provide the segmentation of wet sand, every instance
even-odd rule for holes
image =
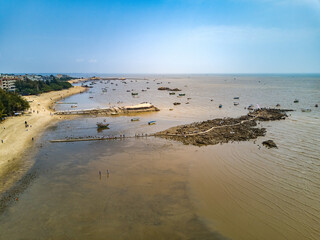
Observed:
[[[51,145],[45,151],[41,149],[39,154],[43,160],[37,163],[33,169],[39,171],[39,176],[12,207],[3,213],[0,219],[0,229],[3,238],[8,239],[119,239],[219,239],[227,239],[215,231],[209,230],[198,217],[189,196],[188,175],[188,166],[190,161],[184,157],[184,149],[177,145],[175,146],[165,140],[153,139],[128,139],[120,142],[98,143],[93,145],[89,143]],[[94,153],[86,151],[89,147]],[[102,171],[101,178],[97,172]],[[111,174],[105,173],[108,168]]]
[[[26,96],[25,99],[29,101],[30,107],[29,111],[32,113],[16,117],[11,117],[0,123],[0,137],[3,141],[0,145],[0,178],[1,182],[0,189],[0,193],[9,187],[13,181],[22,176],[16,172],[22,167],[20,166],[24,164],[21,158],[25,156],[25,152],[30,148],[45,129],[55,123],[59,120],[66,119],[66,117],[57,116],[53,115],[52,107],[55,102],[66,97],[85,91],[87,89],[77,86],[72,88],[60,91],[49,92],[38,96]],[[25,128],[25,120],[29,125],[29,127]],[[18,175],[20,176],[13,177],[13,176]],[[31,141],[33,137],[34,141]]]

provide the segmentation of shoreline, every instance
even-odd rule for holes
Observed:
[[[0,123],[0,139],[4,141],[0,143],[0,179],[2,179],[3,184],[0,188],[0,193],[1,193],[8,189],[12,183],[8,183],[8,179],[17,177],[15,173],[18,169],[14,169],[16,164],[23,156],[26,151],[36,143],[36,139],[49,127],[61,120],[70,119],[70,116],[63,116],[54,115],[52,106],[53,106],[55,102],[64,98],[86,91],[86,88],[79,86],[75,86],[71,88],[59,91],[54,91],[42,94],[38,96],[33,95],[31,96],[23,96],[29,102],[30,106],[28,113],[21,116],[11,117]],[[25,121],[28,123],[29,127],[25,127]]]

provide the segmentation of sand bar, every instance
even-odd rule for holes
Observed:
[[[86,88],[78,86],[76,86],[69,89],[45,93],[38,96],[29,96],[23,97],[29,102],[30,106],[29,112],[31,113],[16,117],[10,117],[0,123],[0,140],[4,140],[2,144],[0,141],[0,178],[6,175],[7,170],[11,168],[8,166],[13,164],[13,162],[21,158],[26,150],[33,145],[32,138],[36,139],[45,129],[59,120],[66,119],[66,117],[57,116],[52,114],[52,106],[57,101],[72,95],[77,94],[86,90]],[[25,120],[28,123],[29,127],[25,127]]]

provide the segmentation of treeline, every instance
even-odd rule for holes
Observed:
[[[1,89],[0,90],[0,120],[7,116],[10,116],[19,111],[23,111],[29,108],[29,103],[25,100],[19,95],[17,93],[7,92]]]
[[[72,87],[72,85],[68,82],[62,81],[55,79],[54,79],[50,81],[33,81],[28,79],[22,81],[20,80],[15,82],[16,90],[19,94],[24,95],[33,95],[42,93],[47,92],[60,90],[65,89]]]

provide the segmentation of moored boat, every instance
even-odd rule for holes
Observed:
[[[148,125],[155,125],[156,123],[156,121],[150,121],[149,120]]]
[[[100,130],[105,129],[109,129],[108,125],[109,127],[109,124],[107,123],[97,123],[96,126],[97,124],[97,129]]]

